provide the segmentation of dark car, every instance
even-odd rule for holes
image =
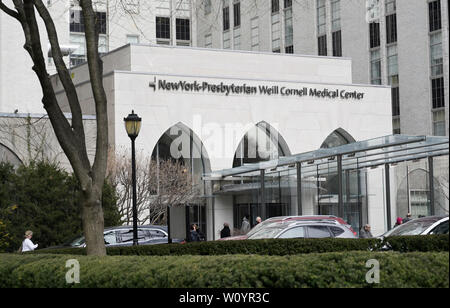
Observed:
[[[106,247],[112,247],[133,246],[133,227],[129,226],[119,226],[117,227],[109,227],[104,230],[104,238]],[[145,225],[147,226],[138,226],[138,244],[141,245],[168,244],[168,228],[164,226]],[[48,248],[50,249],[59,248],[82,248],[86,247],[85,238],[84,236],[77,236],[77,237],[68,241],[60,246]],[[180,243],[184,240],[172,239],[172,243]]]
[[[265,226],[255,233],[249,236],[248,240],[257,239],[282,239],[305,238],[345,238],[356,239],[357,237],[349,228],[336,221],[331,220],[327,221],[309,220],[291,221],[274,222]]]
[[[429,217],[425,217],[412,220],[404,224],[398,226],[382,235],[382,238],[394,236],[405,236],[420,235],[443,234],[449,234],[449,217],[435,216],[431,216]]]

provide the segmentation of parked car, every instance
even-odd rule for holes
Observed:
[[[257,225],[253,228],[245,235],[231,237],[220,239],[221,240],[243,240],[247,239],[254,234],[269,224],[276,222],[284,222],[303,221],[310,220],[308,221],[324,222],[333,221],[338,223],[343,226],[347,227],[356,237],[357,233],[353,230],[351,226],[348,224],[341,218],[335,216],[325,215],[316,215],[312,216],[289,216],[273,217],[266,220]]]
[[[304,238],[347,238],[356,239],[357,237],[349,228],[335,220],[322,221],[317,219],[315,220],[305,220],[289,221],[273,222],[259,229],[260,230],[248,237],[249,240],[258,239],[281,239]]]
[[[106,247],[131,246],[133,245],[133,226],[119,226],[117,227],[112,227],[104,229],[104,238]],[[168,228],[164,226],[159,226],[147,225],[138,227],[138,244],[141,245],[168,244]],[[77,237],[68,241],[62,245],[48,248],[48,249],[63,248],[82,248],[86,247],[85,238],[84,236],[77,236]],[[180,243],[184,240],[173,239],[173,243]]]
[[[420,235],[443,234],[449,234],[449,217],[435,216],[431,216],[429,217],[419,218],[410,221],[404,224],[398,226],[382,235],[382,238],[394,236],[405,236]]]

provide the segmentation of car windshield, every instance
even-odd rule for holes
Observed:
[[[252,228],[247,234],[248,238],[249,237],[255,234],[261,230],[264,227],[274,222],[277,218],[276,217],[274,218],[270,218],[260,223]]]
[[[277,225],[279,226],[269,226],[265,228],[261,229],[249,237],[249,239],[264,239],[273,238],[280,232],[285,229],[286,229],[287,226]]]
[[[83,245],[85,243],[85,239],[84,236],[79,236],[69,241],[64,244],[64,246],[68,246],[77,247]]]
[[[426,220],[417,220],[411,221],[405,224],[401,225],[390,231],[385,234],[385,237],[390,236],[400,236],[419,235],[422,233],[433,224],[438,220],[428,219]]]

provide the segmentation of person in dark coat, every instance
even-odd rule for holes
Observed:
[[[410,213],[408,213],[406,218],[403,219],[403,224],[408,222],[412,220],[412,214]]]
[[[228,223],[224,223],[224,226],[220,233],[221,238],[226,238],[231,236],[231,231],[229,227],[229,224]]]
[[[371,226],[367,224],[360,230],[360,238],[373,238],[373,236],[371,232]]]
[[[198,232],[197,231],[197,227],[194,223],[193,225],[191,225],[190,237],[190,241],[192,242],[196,242],[200,241],[200,237]]]

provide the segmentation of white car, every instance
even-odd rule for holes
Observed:
[[[422,218],[414,219],[391,230],[382,235],[382,238],[394,236],[406,236],[421,235],[444,234],[449,234],[449,216],[444,217],[436,216],[431,216]]]

